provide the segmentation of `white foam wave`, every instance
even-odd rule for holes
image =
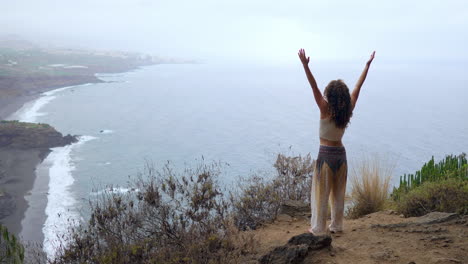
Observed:
[[[113,130],[105,129],[104,130],[100,130],[100,133],[103,134],[111,134],[115,132]]]
[[[72,209],[77,203],[76,199],[71,195],[70,188],[74,181],[72,172],[75,168],[70,155],[73,149],[95,138],[90,136],[81,136],[78,142],[67,146],[54,148],[44,162],[50,165],[49,172],[49,181],[48,202],[45,210],[46,216],[46,220],[42,230],[44,235],[44,249],[49,259],[53,259],[55,256],[56,249],[60,242],[67,243],[66,236],[61,236],[67,233],[68,228],[77,224],[80,220],[79,214]]]
[[[51,95],[49,96],[42,96],[36,100],[26,104],[20,109],[15,113],[13,114],[11,119],[16,119],[23,122],[36,122],[37,118],[40,116],[42,116],[46,114],[39,111],[42,108],[51,101],[56,98],[55,96]]]
[[[65,90],[81,86],[87,86],[93,83],[87,83],[80,85],[63,87],[42,93],[39,98],[24,105],[19,110],[14,113],[6,119],[13,120],[18,120],[24,122],[37,122],[38,117],[46,115],[47,114],[39,111],[46,105],[56,98],[56,94]]]
[[[132,188],[114,187],[109,187],[102,190],[96,191],[91,193],[92,195],[111,194],[113,193],[118,194],[123,194],[133,192],[139,192],[139,189]]]

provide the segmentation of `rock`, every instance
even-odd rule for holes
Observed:
[[[261,258],[259,261],[262,264],[284,264],[288,263],[295,264],[301,263],[308,254],[308,249],[307,245],[300,245],[298,246],[284,246],[278,247]]]
[[[410,222],[391,224],[375,224],[371,225],[371,228],[388,228],[392,229],[397,228],[402,228],[412,226],[417,226],[435,224],[449,221],[460,217],[458,214],[454,213],[432,212],[417,218],[414,221]],[[441,232],[445,230],[439,229],[440,233]],[[430,231],[433,232],[435,231]]]
[[[433,264],[452,264],[461,263],[463,262],[457,259],[443,258],[438,258],[434,260]]]
[[[280,210],[280,214],[285,214],[294,217],[310,216],[310,205],[306,203],[300,201],[294,200],[289,200],[284,202],[281,206]]]
[[[332,239],[330,236],[316,236],[310,233],[304,233],[293,237],[288,241],[287,245],[298,245],[305,244],[309,246],[309,249],[314,250],[320,249],[328,246],[331,245]]]
[[[432,236],[430,239],[431,242],[436,241],[444,240],[448,239],[447,237],[443,236]]]
[[[459,217],[459,215],[455,213],[454,213],[434,212],[425,215],[417,218],[414,222],[416,223],[423,224],[432,224],[446,222],[455,219]]]
[[[284,222],[288,222],[292,221],[292,217],[286,214],[279,214],[276,218],[277,221]]]
[[[310,233],[305,233],[293,237],[288,241],[286,245],[277,247],[259,259],[259,262],[263,264],[290,264],[288,263],[294,264],[301,263],[307,256],[310,251],[321,249],[327,247],[331,245],[332,239],[330,236],[315,236]]]

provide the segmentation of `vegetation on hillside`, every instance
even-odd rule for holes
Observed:
[[[43,49],[35,47],[31,47],[26,49],[19,49],[0,47],[0,76],[13,77],[26,75],[31,77],[44,75],[51,76],[61,76],[74,75],[93,74],[96,72],[104,72],[122,69],[133,68],[144,65],[149,65],[154,63],[152,58],[148,56],[142,56],[141,54],[124,52],[103,52],[66,49]]]
[[[401,196],[411,191],[426,182],[439,182],[453,178],[463,180],[468,180],[468,164],[465,152],[464,153],[460,155],[448,155],[442,160],[437,163],[434,161],[434,157],[422,166],[421,170],[416,171],[414,174],[405,174],[400,177],[400,183],[398,187],[393,189],[392,198],[396,201],[400,200]]]
[[[14,121],[4,121],[0,121],[0,147],[5,148],[26,149],[37,148],[48,149],[54,147],[63,146],[77,141],[77,137],[69,135],[64,136],[53,128],[53,127],[47,124],[42,124]]]
[[[44,129],[55,130],[53,127],[48,124],[42,123],[37,123],[23,122],[16,120],[1,120],[0,123],[0,128],[9,128],[9,127],[13,128],[34,129]]]
[[[435,182],[426,182],[401,196],[400,201],[396,203],[398,212],[399,212],[407,217],[414,216],[421,216],[434,211],[455,213],[464,214],[468,214],[468,181],[455,178],[450,178]]]
[[[245,179],[240,179],[238,192],[231,192],[231,200],[233,208],[233,216],[235,224],[240,230],[255,229],[261,224],[274,220],[278,214],[281,206],[286,200],[298,200],[306,203],[310,203],[310,199],[311,181],[315,164],[309,154],[304,157],[300,156],[286,156],[282,154],[278,154],[274,167],[276,171],[274,177],[262,176],[257,174]]]
[[[261,178],[244,181],[237,191],[227,191],[217,182],[222,168],[220,163],[201,164],[194,169],[187,169],[182,172],[176,172],[168,163],[160,170],[156,170],[153,166],[149,166],[130,187],[134,192],[123,194],[111,192],[106,193],[97,201],[91,203],[91,216],[88,222],[76,228],[71,229],[70,235],[63,240],[54,263],[232,263],[240,263],[244,255],[256,250],[256,241],[247,233],[239,231],[257,227],[274,218],[282,201],[289,198],[307,200],[310,195],[310,179],[313,168],[313,163],[310,157],[287,157],[279,154],[275,164],[276,174],[270,182],[264,181],[262,185],[257,185]]]
[[[404,175],[400,178],[400,185],[394,189],[391,196],[395,204],[398,211],[406,216],[420,216],[433,211],[452,212],[464,214],[468,214],[468,166],[465,152],[460,155],[448,155],[442,160],[436,163],[433,158],[423,165],[421,169],[414,174]]]
[[[5,227],[0,224],[0,263],[11,264],[19,264],[23,263],[24,259],[24,248],[19,242],[15,236],[8,231],[6,227]]]

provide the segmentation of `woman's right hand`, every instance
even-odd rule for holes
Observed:
[[[310,61],[310,57],[306,57],[305,51],[304,49],[300,49],[298,53],[298,55],[301,61],[304,66],[308,65],[309,61]]]

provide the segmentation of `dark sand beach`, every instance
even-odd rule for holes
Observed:
[[[42,158],[46,153],[40,150],[0,149],[0,158],[2,170],[2,174],[0,178],[0,190],[4,195],[0,200],[0,209],[1,222],[13,233],[18,234],[21,230],[21,221],[28,206],[24,195],[28,195],[32,188],[36,177],[36,168],[42,160]]]

